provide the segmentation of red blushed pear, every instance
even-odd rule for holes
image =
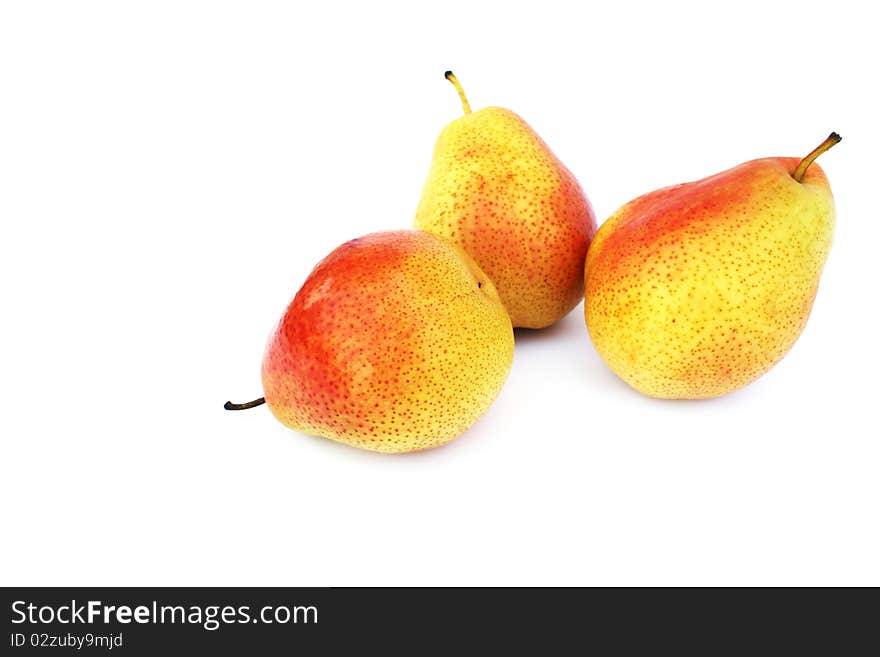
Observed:
[[[586,252],[596,228],[595,215],[577,180],[529,125],[514,112],[497,106],[473,111],[457,78],[449,71],[444,75],[457,88],[465,115],[444,127],[436,143],[431,166],[416,213],[415,227],[442,236],[460,245],[494,282],[515,327],[542,328],[557,322],[579,303],[583,294],[583,269]]]
[[[368,235],[340,246],[316,266],[287,309],[268,342],[262,366],[264,397],[244,404],[226,403],[226,410],[242,410],[266,403],[277,419],[294,430],[325,437],[360,448],[383,452],[408,452],[439,446],[461,434],[489,408],[507,377],[513,358],[513,330],[508,316],[490,279],[460,248],[440,238],[420,231],[394,231]]]
[[[708,178],[651,192],[624,205],[601,226],[589,251],[585,269],[585,319],[595,347],[608,366],[634,388],[652,397],[697,399],[721,396],[746,385],[772,368],[792,347],[806,324],[831,245],[835,214],[831,190],[824,172],[814,160],[841,140],[835,132],[803,159],[777,157],[754,160]]]

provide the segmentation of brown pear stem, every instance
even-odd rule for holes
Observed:
[[[236,411],[245,410],[259,406],[265,403],[265,398],[261,397],[252,401],[244,403],[239,404],[228,401],[224,404],[224,410],[234,410]]]
[[[792,175],[797,182],[802,182],[807,169],[817,157],[828,150],[841,141],[842,137],[837,132],[832,132],[824,141],[804,158],[800,162]]]
[[[472,111],[465,94],[462,86],[452,71],[445,71],[444,77],[452,83],[456,89],[460,97],[465,115],[470,114]]]

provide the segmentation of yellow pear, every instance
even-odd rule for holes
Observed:
[[[494,283],[515,327],[542,328],[555,323],[578,304],[583,294],[583,267],[588,245],[596,230],[595,215],[577,180],[524,120],[508,109],[492,107],[472,112],[461,85],[450,71],[445,76],[456,86],[466,115],[446,125],[437,140],[430,169],[416,213],[415,226],[456,242],[476,261]]]
[[[608,366],[634,388],[655,398],[715,398],[748,384],[772,368],[792,347],[806,324],[831,245],[834,222],[834,204],[828,180],[814,159],[841,139],[834,133],[803,160],[788,158],[756,159],[708,178],[651,192],[624,205],[601,226],[589,251],[585,269],[585,319],[595,347]]]
[[[297,431],[322,436],[360,448],[383,452],[408,452],[439,446],[461,434],[489,408],[505,381],[512,363],[514,341],[511,323],[490,280],[460,248],[433,235],[417,231],[392,231],[368,235],[341,245],[317,265],[294,298],[270,338],[263,358],[262,375],[264,397],[244,404],[226,403],[227,410],[241,410],[265,403],[280,422]]]

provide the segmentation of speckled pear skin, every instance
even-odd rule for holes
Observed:
[[[583,294],[583,265],[589,243],[596,230],[595,214],[576,179],[525,121],[509,109],[491,107],[464,116],[447,125],[437,140],[430,170],[416,214],[414,226],[452,240],[461,245],[493,280],[515,327],[542,328],[557,322],[578,304]]]
[[[264,395],[271,412],[284,424],[297,431],[325,437],[361,448],[383,452],[408,452],[440,446],[464,432],[489,408],[505,381],[512,363],[514,341],[511,323],[491,281],[460,248],[437,237],[418,231],[394,231],[368,235],[341,245],[316,266],[287,309],[267,345],[262,368]]]
[[[634,388],[652,397],[694,399],[717,397],[743,387],[771,369],[792,347],[806,324],[833,238],[834,206],[828,179],[817,163],[810,165],[801,184],[791,176],[800,160],[791,158],[769,158],[751,161],[703,180],[658,190],[635,199],[618,210],[600,228],[589,251],[585,269],[585,321],[597,351],[612,370]]]

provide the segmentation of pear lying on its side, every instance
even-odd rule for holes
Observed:
[[[429,173],[416,214],[414,226],[452,240],[464,248],[494,282],[515,327],[542,328],[557,322],[579,303],[583,294],[583,269],[587,248],[596,228],[595,215],[577,180],[526,122],[510,110],[493,106],[473,113],[455,76],[449,71],[445,76],[458,88],[466,115],[445,126],[437,141]]]
[[[459,247],[419,230],[374,233],[341,245],[317,265],[294,298],[268,342],[261,371],[266,404],[279,421],[293,429],[379,452],[406,452],[441,446],[466,430],[489,408],[507,377],[513,358],[513,328],[491,281]],[[226,403],[230,411],[261,404],[262,400],[243,404]]]
[[[806,324],[832,240],[835,208],[828,180],[814,159],[841,139],[834,133],[803,160],[788,158],[758,159],[696,182],[666,188],[639,197],[619,209],[600,228],[589,251],[585,269],[585,318],[594,346],[610,368],[634,388],[655,398],[714,398],[749,384],[775,365],[794,344]]]

